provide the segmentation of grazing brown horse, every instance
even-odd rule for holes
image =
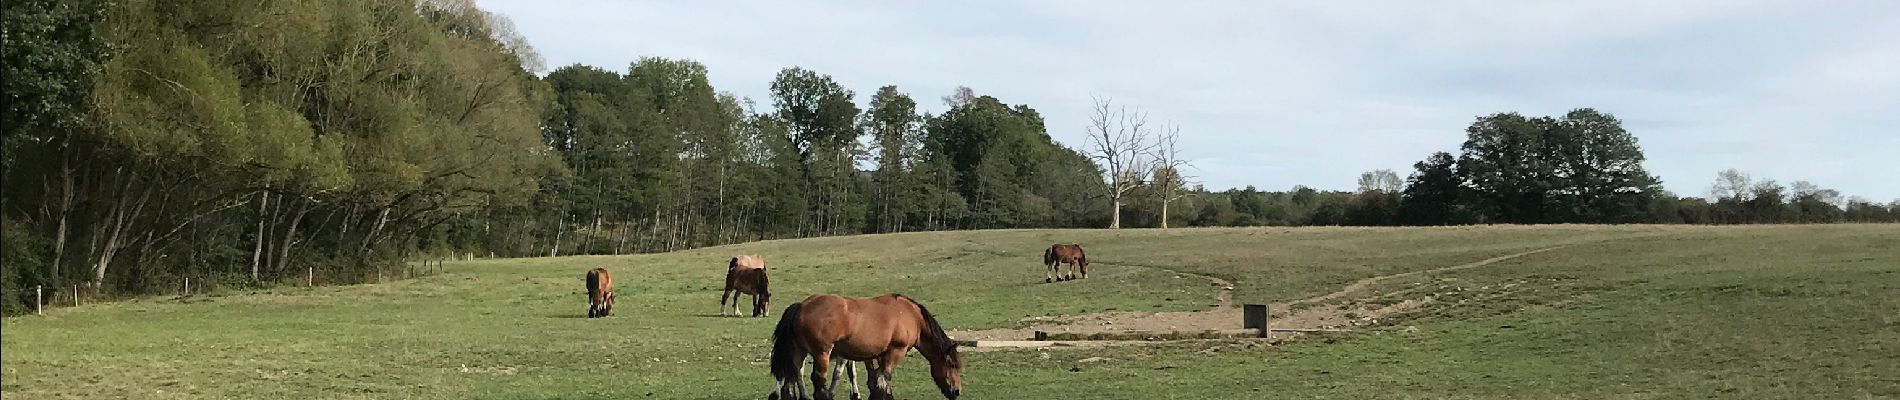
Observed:
[[[765,268],[764,260],[756,255],[740,255],[732,258],[729,262],[729,270],[733,269],[750,268]]]
[[[819,400],[833,399],[831,387],[825,385],[824,376],[833,371],[834,362],[865,362],[870,375],[871,400],[894,399],[891,390],[891,373],[913,347],[929,362],[932,377],[943,395],[952,400],[960,395],[962,362],[955,342],[926,308],[907,296],[892,294],[866,298],[819,294],[787,307],[774,331],[770,367],[775,380],[774,392],[767,399],[807,399],[804,384],[800,380],[805,371],[805,358],[811,357],[811,383]]]
[[[1082,248],[1077,244],[1053,244],[1045,253],[1044,264],[1047,268],[1045,282],[1049,282],[1078,279],[1075,273],[1076,268],[1080,270],[1080,278],[1086,278],[1088,271],[1088,262]],[[1070,270],[1066,275],[1059,275],[1058,264],[1069,264]]]
[[[726,275],[725,288],[722,292],[721,305],[721,316],[728,315],[726,306],[729,295],[731,302],[731,315],[739,315],[740,295],[752,295],[752,304],[751,315],[755,317],[769,316],[768,308],[770,296],[769,285],[766,269],[761,268],[729,268]]]
[[[596,268],[586,273],[585,278],[589,300],[588,318],[604,317],[610,315],[615,296],[612,290],[613,283],[609,273],[603,268]]]

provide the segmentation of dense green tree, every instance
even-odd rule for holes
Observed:
[[[1412,225],[1441,225],[1471,223],[1465,206],[1470,198],[1458,172],[1456,160],[1449,153],[1437,152],[1416,164],[1402,195],[1399,213],[1404,223]]]
[[[1532,118],[1514,113],[1502,113],[1478,118],[1467,130],[1467,137],[1458,160],[1457,169],[1468,186],[1481,209],[1501,222],[1520,223],[1545,222],[1545,206],[1552,189],[1554,172],[1545,130],[1556,122],[1546,117]]]
[[[1634,136],[1622,128],[1621,121],[1611,115],[1586,108],[1569,112],[1545,133],[1552,158],[1553,178],[1549,218],[1563,222],[1629,223],[1646,220],[1646,209],[1660,191],[1660,181],[1649,174],[1642,165],[1645,158]]]
[[[922,119],[917,113],[916,102],[893,86],[883,86],[871,99],[869,110],[864,116],[863,131],[871,135],[876,151],[876,169],[873,175],[871,217],[876,232],[902,232],[908,218],[916,212],[919,201],[915,187],[921,184],[913,175],[912,171],[918,163],[921,150]]]
[[[1646,219],[1644,213],[1659,190],[1659,181],[1647,173],[1641,165],[1644,157],[1634,138],[1613,116],[1585,108],[1572,111],[1560,119],[1545,117],[1530,118],[1514,113],[1502,113],[1481,117],[1467,129],[1467,139],[1458,158],[1457,171],[1476,203],[1488,216],[1502,222],[1523,223],[1568,222],[1634,222]]]
[[[9,131],[9,157],[22,142],[48,146],[30,168],[8,168],[8,182],[55,182],[51,191],[6,191],[10,210],[27,203],[47,213],[15,216],[13,228],[51,239],[46,268],[51,276],[82,273],[97,291],[136,291],[190,274],[232,274],[262,280],[289,276],[293,266],[333,269],[336,282],[360,279],[368,271],[391,265],[407,249],[450,221],[488,208],[525,203],[551,163],[537,155],[538,83],[522,69],[519,56],[492,34],[489,14],[422,4],[375,2],[315,3],[250,2],[207,4],[133,0],[106,4],[88,2],[49,6],[61,16],[30,16],[34,2],[8,3],[8,74],[32,72],[52,80],[8,79],[9,107],[34,102],[36,110],[8,109],[30,115],[35,135],[53,135],[21,141]],[[13,29],[29,20],[64,25],[53,30]],[[95,65],[103,48],[115,49],[110,61]]]
[[[847,212],[858,199],[854,197],[853,190],[857,176],[853,161],[858,152],[857,118],[860,110],[853,102],[854,93],[838,84],[829,76],[801,68],[782,69],[770,86],[777,118],[783,121],[800,153],[806,192],[811,209],[801,230],[819,233],[837,233],[857,231],[855,222],[863,217],[862,213]]]
[[[61,257],[78,241],[77,231],[87,222],[82,206],[91,190],[79,180],[89,175],[89,144],[96,135],[90,111],[93,80],[110,55],[110,44],[94,29],[106,15],[110,3],[101,1],[25,0],[0,2],[0,91],[0,166],[0,227],[4,227],[4,263],[0,265],[0,313],[11,314],[26,310],[31,301],[25,288],[40,285],[59,287],[74,276],[74,268],[62,268],[70,259]]]

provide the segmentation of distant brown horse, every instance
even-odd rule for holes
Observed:
[[[1074,271],[1079,269],[1081,278],[1086,278],[1088,273],[1088,262],[1082,248],[1077,244],[1054,244],[1046,251],[1043,263],[1047,268],[1045,282],[1049,282],[1078,279]],[[1070,270],[1066,275],[1059,275],[1058,264],[1069,264]]]
[[[612,290],[613,283],[609,273],[603,268],[596,268],[586,273],[585,278],[589,300],[588,318],[604,317],[610,315],[615,296]]]
[[[774,331],[770,367],[775,380],[774,392],[767,399],[805,399],[805,386],[800,380],[805,371],[805,358],[812,358],[810,379],[818,400],[830,400],[833,396],[831,388],[825,384],[825,375],[833,372],[833,362],[864,361],[870,372],[871,400],[893,399],[891,388],[892,372],[913,347],[929,362],[931,374],[941,393],[947,398],[953,400],[960,395],[962,364],[956,342],[947,335],[943,328],[926,308],[911,298],[896,293],[866,298],[820,294],[786,307]]]
[[[728,315],[726,305],[729,296],[731,300],[731,315],[739,315],[740,295],[752,295],[752,303],[751,316],[758,317],[769,315],[768,307],[770,298],[769,283],[766,268],[737,268],[729,267],[721,300],[721,316]]]
[[[732,258],[729,262],[729,269],[752,268],[765,268],[764,260],[756,255],[740,255]]]

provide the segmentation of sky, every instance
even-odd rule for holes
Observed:
[[[780,68],[799,66],[829,75],[855,92],[861,106],[882,85],[896,85],[933,114],[945,108],[939,99],[961,85],[1011,104],[1026,104],[1043,114],[1051,137],[1070,147],[1082,148],[1093,99],[1104,98],[1145,111],[1152,122],[1179,125],[1182,155],[1195,165],[1187,172],[1210,189],[1251,186],[1270,191],[1300,186],[1352,191],[1361,172],[1387,168],[1407,176],[1416,162],[1439,150],[1456,154],[1467,126],[1477,117],[1503,111],[1552,116],[1586,106],[1616,115],[1645,149],[1648,170],[1679,196],[1706,196],[1720,169],[1732,168],[1786,184],[1801,180],[1885,203],[1900,197],[1900,92],[1900,1],[1670,0],[1498,1],[975,1],[951,2],[885,1],[590,1],[476,0],[480,7],[509,18],[552,68],[580,63],[624,72],[632,61],[645,56],[692,59],[707,65],[713,86],[770,107],[768,85]]]

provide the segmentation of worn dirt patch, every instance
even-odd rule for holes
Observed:
[[[1010,340],[1032,340],[1036,331],[1078,334],[1140,332],[1194,332],[1242,329],[1243,311],[1231,301],[1232,283],[1220,278],[1172,270],[1155,266],[1125,265],[1133,267],[1157,269],[1180,275],[1199,277],[1219,288],[1217,305],[1210,310],[1183,312],[1111,312],[1055,317],[1037,317],[1021,320],[1025,327],[1017,328],[949,332],[957,340],[985,341]],[[1384,316],[1415,310],[1434,301],[1433,297],[1410,299],[1372,309],[1362,307],[1349,301],[1342,304],[1318,304],[1339,300],[1382,281],[1410,276],[1475,268],[1520,257],[1558,249],[1567,246],[1555,246],[1446,267],[1365,278],[1354,282],[1332,293],[1292,302],[1271,304],[1270,329],[1291,331],[1337,329],[1376,324]]]

